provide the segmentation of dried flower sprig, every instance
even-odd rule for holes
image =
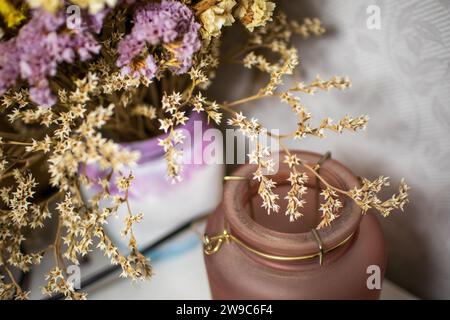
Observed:
[[[100,242],[100,249],[110,256],[113,263],[122,265],[123,275],[136,279],[151,277],[151,270],[148,260],[137,251],[137,245],[131,230],[132,224],[140,220],[131,214],[126,224],[128,232],[124,236],[130,236],[130,254],[126,257],[122,256],[103,231],[103,226],[109,217],[117,212],[120,205],[126,205],[130,208],[128,201],[128,190],[130,186],[131,176],[120,177],[120,170],[126,166],[132,166],[139,154],[120,149],[117,144],[102,137],[100,131],[113,116],[115,107],[112,103],[107,107],[96,107],[89,112],[86,105],[98,94],[99,82],[95,74],[89,73],[86,77],[75,82],[75,89],[69,92],[60,91],[59,96],[65,107],[61,110],[53,108],[45,112],[51,115],[51,125],[47,126],[47,119],[35,117],[36,121],[46,128],[47,133],[42,140],[33,139],[29,142],[2,140],[1,150],[3,156],[5,145],[22,145],[25,152],[24,157],[45,154],[48,158],[48,164],[51,184],[65,194],[64,199],[56,206],[58,225],[55,241],[48,249],[54,251],[56,268],[48,274],[48,283],[43,292],[48,294],[61,293],[68,298],[85,298],[84,294],[76,292],[64,278],[64,258],[76,264],[80,258],[91,251],[96,236]],[[7,263],[26,272],[32,264],[38,264],[45,252],[34,253],[26,255],[22,253],[21,244],[25,239],[20,230],[27,225],[33,228],[44,226],[43,220],[49,217],[48,205],[39,206],[31,201],[36,184],[31,173],[25,173],[30,164],[26,163],[22,168],[11,171],[15,181],[15,189],[6,186],[1,189],[2,200],[8,208],[1,220],[2,232],[6,232],[2,243],[11,251]],[[102,185],[106,187],[87,203],[82,199],[78,178],[80,166],[95,162],[103,169],[112,171],[108,178]],[[42,108],[30,106],[30,102],[25,103],[28,95],[16,96],[5,95],[3,108],[14,110],[17,117],[8,119],[13,124],[23,119],[27,119],[30,113],[38,113]],[[118,175],[118,189],[125,192],[125,196],[116,198],[112,207],[100,207],[100,201],[111,198],[108,185],[113,172]],[[10,170],[6,168],[2,174],[2,179]],[[86,175],[82,180],[93,184]]]
[[[384,201],[380,200],[378,195],[383,189],[383,187],[389,187],[389,178],[381,176],[372,181],[362,178],[361,185],[349,190],[343,190],[332,185],[317,172],[316,168],[298,158],[281,144],[287,155],[285,162],[289,164],[294,161],[313,175],[325,186],[321,193],[325,201],[321,204],[319,209],[322,213],[322,218],[317,227],[319,229],[330,225],[332,221],[336,219],[339,215],[339,210],[343,205],[339,195],[348,197],[354,201],[361,209],[364,215],[371,209],[378,211],[383,217],[387,217],[393,210],[398,209],[403,211],[408,201],[408,192],[410,188],[403,179],[400,183],[398,193],[394,194],[390,199]]]
[[[390,199],[383,201],[378,198],[378,194],[382,189],[382,188],[390,185],[387,177],[381,176],[372,181],[362,177],[361,187],[350,190],[349,195],[362,209],[364,214],[370,209],[373,208],[379,212],[382,216],[387,217],[395,209],[399,209],[403,211],[405,206],[408,201],[408,192],[410,188],[403,179],[400,184],[398,193],[393,195]]]
[[[344,207],[342,203],[339,199],[337,193],[332,188],[327,188],[322,191],[320,195],[322,195],[325,201],[325,202],[321,204],[319,209],[322,213],[322,218],[317,228],[319,229],[330,225],[332,221],[339,217],[338,213],[340,208]]]
[[[282,83],[282,76],[291,75],[298,62],[297,50],[289,46],[291,36],[296,33],[300,34],[303,38],[308,38],[311,34],[320,35],[325,31],[318,19],[308,19],[301,25],[296,22],[288,21],[284,15],[278,15],[273,23],[257,30],[250,38],[249,44],[233,55],[233,60],[240,55],[244,55],[242,62],[246,68],[255,68],[270,75],[269,83],[255,95],[220,105],[223,110],[234,115],[234,119],[229,120],[229,124],[238,127],[249,139],[254,139],[261,134],[268,134],[256,119],[247,120],[242,113],[234,111],[234,107],[256,100],[269,97],[275,97],[288,104],[297,116],[297,128],[294,132],[281,135],[269,134],[273,138],[278,139],[283,149],[287,154],[285,161],[291,170],[289,180],[291,187],[285,198],[288,202],[285,214],[289,216],[290,221],[294,221],[302,216],[300,209],[305,203],[303,196],[307,191],[308,174],[302,171],[298,171],[296,167],[303,167],[319,178],[327,186],[320,192],[324,200],[319,209],[322,213],[322,219],[316,228],[322,228],[330,225],[339,215],[339,211],[343,204],[339,194],[349,197],[359,205],[364,213],[373,208],[386,218],[393,209],[403,210],[408,200],[408,192],[409,188],[402,179],[399,189],[399,193],[394,195],[389,199],[383,202],[377,196],[387,184],[385,178],[381,177],[373,182],[363,179],[361,188],[356,188],[352,190],[341,190],[332,186],[311,167],[299,159],[281,144],[281,140],[289,138],[300,139],[309,135],[324,138],[326,130],[341,133],[346,130],[353,132],[366,128],[368,117],[364,115],[356,117],[346,115],[335,124],[331,118],[324,118],[317,127],[311,125],[312,115],[294,93],[314,94],[319,90],[326,91],[333,89],[343,90],[351,87],[351,83],[348,77],[333,76],[330,80],[324,80],[319,76],[309,84],[299,82],[285,91],[279,92],[279,88]],[[260,155],[261,146],[257,143],[255,151],[249,154],[250,163],[258,164],[255,175],[260,183],[258,192],[263,200],[263,205],[269,213],[273,210],[278,211],[279,207],[276,202],[279,197],[272,192],[276,184],[266,176],[261,174]],[[281,58],[278,63],[271,63],[264,55],[255,53],[258,49],[268,49],[273,53],[279,54]],[[264,155],[269,156],[270,152]]]
[[[291,169],[290,176],[287,180],[290,182],[291,188],[288,192],[285,198],[288,202],[285,214],[289,216],[290,221],[292,222],[304,215],[298,210],[304,206],[305,200],[301,198],[306,194],[307,190],[306,184],[309,178],[305,172],[298,172],[296,166],[300,165],[300,160],[296,154],[285,155],[284,163],[288,164],[289,168]]]
[[[46,285],[42,289],[42,293],[46,295],[51,296],[54,294],[61,294],[65,296],[67,300],[86,300],[87,296],[85,293],[76,291],[72,283],[67,281],[64,275],[63,270],[58,267],[54,267],[45,277],[46,282],[47,281]]]
[[[269,215],[273,209],[274,212],[279,212],[280,206],[276,203],[280,196],[273,192],[276,186],[276,182],[275,182],[267,176],[275,170],[273,168],[275,164],[272,158],[268,158],[270,152],[268,148],[263,146],[258,142],[254,151],[250,155],[249,153],[250,164],[256,164],[257,168],[253,175],[253,179],[257,180],[259,183],[258,193],[261,197],[263,201],[262,205],[266,210]]]

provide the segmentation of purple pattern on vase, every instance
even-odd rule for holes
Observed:
[[[183,181],[174,185],[167,179],[165,167],[164,152],[161,146],[158,145],[158,139],[163,139],[167,137],[167,133],[162,135],[146,140],[120,144],[121,147],[133,151],[139,151],[141,156],[137,163],[137,167],[130,170],[134,173],[135,178],[129,191],[130,197],[137,198],[144,194],[157,194],[178,186],[192,177],[198,169],[205,165],[204,161],[202,160],[200,164],[195,164],[193,160],[188,164],[183,164],[183,168],[182,175]],[[214,127],[207,123],[202,115],[197,113],[192,113],[187,123],[178,129],[183,130],[192,137],[194,137],[194,127],[197,131],[196,124],[201,123],[202,132]],[[203,159],[203,151],[208,144],[213,142],[198,141],[194,142],[195,138],[193,138],[190,146],[185,144],[182,150],[190,150],[191,159]],[[86,175],[93,181],[97,181],[107,174],[101,171],[97,165],[86,165]],[[115,178],[111,178],[110,190],[111,194],[117,194],[118,191],[114,184]],[[145,167],[156,166],[158,162],[163,164],[163,167],[152,168],[151,172],[146,172]],[[92,187],[98,190],[100,186],[96,184]],[[139,169],[139,174],[136,173]]]

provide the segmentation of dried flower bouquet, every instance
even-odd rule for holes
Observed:
[[[270,133],[256,120],[236,111],[236,107],[259,99],[275,97],[288,104],[297,118],[296,132],[276,136],[287,155],[285,160],[291,169],[287,214],[293,222],[302,216],[301,210],[308,176],[299,169],[302,165],[326,185],[322,193],[325,200],[321,207],[322,217],[319,228],[327,226],[337,217],[341,203],[338,195],[343,194],[354,200],[366,212],[373,207],[386,217],[394,209],[403,209],[407,199],[408,186],[402,181],[397,194],[382,202],[377,195],[389,182],[384,176],[372,181],[362,179],[361,187],[343,191],[329,184],[309,165],[285,148],[282,141],[290,138],[300,140],[307,136],[324,137],[326,131],[340,132],[363,130],[368,120],[366,116],[352,117],[346,116],[336,122],[326,117],[315,127],[311,121],[311,115],[297,95],[333,89],[343,90],[351,86],[348,78],[335,76],[325,81],[318,77],[310,83],[301,82],[283,90],[283,77],[291,75],[299,62],[297,51],[290,42],[293,34],[301,37],[320,36],[325,30],[318,19],[306,19],[302,22],[290,21],[281,13],[274,14],[275,3],[265,0],[138,1],[132,0],[6,0],[0,4],[0,93],[2,97],[0,109],[0,266],[6,276],[0,279],[0,298],[25,299],[30,294],[22,289],[14,278],[12,267],[26,272],[48,252],[54,255],[55,266],[48,274],[44,294],[62,293],[69,299],[84,299],[86,295],[75,290],[67,280],[65,272],[67,263],[79,264],[79,259],[93,250],[94,243],[115,263],[122,267],[122,276],[134,279],[151,278],[152,272],[149,260],[139,253],[132,226],[143,217],[133,211],[127,194],[134,176],[121,173],[123,168],[133,166],[140,154],[119,147],[117,142],[140,140],[168,132],[167,138],[159,140],[167,161],[167,176],[175,182],[180,181],[182,167],[178,147],[185,139],[177,127],[186,123],[190,112],[204,113],[209,120],[219,124],[226,113],[229,125],[237,127],[251,140]],[[244,67],[268,74],[270,81],[256,93],[233,102],[219,102],[208,99],[205,91],[213,79],[219,63],[221,35],[224,27],[232,25],[237,20],[249,30],[248,43],[234,52],[232,59],[240,61]],[[278,196],[274,193],[275,183],[269,176],[274,163],[270,158],[270,150],[257,143],[248,160],[258,166],[253,176],[259,183],[259,194],[268,213],[279,211]],[[120,206],[126,206],[128,213],[122,234],[129,239],[129,255],[123,256],[102,229],[109,218],[115,214]],[[23,247],[30,230],[44,227],[52,217],[58,223],[53,245],[40,252],[24,252]],[[95,182],[78,168],[93,162],[109,173],[105,178]],[[101,190],[88,202],[81,196],[80,185],[100,184]],[[55,190],[52,195],[40,199],[35,195],[37,186],[48,183]],[[32,168],[38,161],[44,165],[49,179],[36,178]],[[99,206],[104,198],[113,202],[110,207]],[[113,183],[121,193],[112,195],[110,189]],[[48,209],[51,201],[57,203],[55,213]],[[68,16],[69,6],[80,16]]]

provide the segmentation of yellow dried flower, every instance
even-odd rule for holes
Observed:
[[[207,39],[212,37],[216,37],[220,35],[220,32],[223,26],[229,26],[233,24],[235,20],[233,16],[232,11],[236,4],[236,0],[222,0],[207,9],[200,14],[200,19],[203,28],[202,33],[203,38]]]
[[[105,8],[106,6],[111,7],[111,8],[115,6],[117,2],[117,0],[71,0],[71,2],[75,4],[80,6],[82,8],[88,8],[90,13],[94,14]]]
[[[62,2],[59,0],[27,0],[28,3],[31,8],[38,8],[40,7],[47,11],[52,12],[56,12],[57,9],[61,6]]]
[[[0,3],[0,13],[3,17],[6,23],[7,27],[11,28],[17,26],[22,21],[26,18],[22,11],[17,9],[6,0],[2,0]]]
[[[240,0],[237,8],[235,11],[235,15],[247,28],[249,30],[253,33],[254,28],[258,27],[263,26],[272,19],[272,15],[275,8],[275,3],[265,0]]]

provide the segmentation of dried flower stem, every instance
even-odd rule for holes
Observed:
[[[9,278],[16,288],[16,289],[21,291],[21,288],[16,281],[13,274],[12,273],[6,265],[3,265],[3,267],[8,275]]]
[[[8,144],[11,145],[29,146],[33,145],[32,144],[31,142],[25,142],[15,141],[9,140],[11,141],[4,141],[3,144],[8,145]]]
[[[252,96],[251,96],[241,99],[229,103],[225,103],[226,106],[229,107],[234,107],[234,106],[242,104],[256,100],[264,98],[265,96],[260,94],[256,94]]]
[[[345,195],[349,195],[349,192],[345,190],[340,189],[328,183],[317,171],[317,170],[303,161],[300,161],[301,166],[305,167],[309,171],[321,181],[326,187]],[[280,143],[279,141],[280,146],[287,155],[292,155],[292,154],[288,148],[280,141]]]
[[[62,225],[60,216],[58,216],[57,223],[57,228],[53,245],[53,251],[54,255],[55,265],[65,270],[63,259],[60,249],[61,245],[60,243],[61,237],[61,231]]]

